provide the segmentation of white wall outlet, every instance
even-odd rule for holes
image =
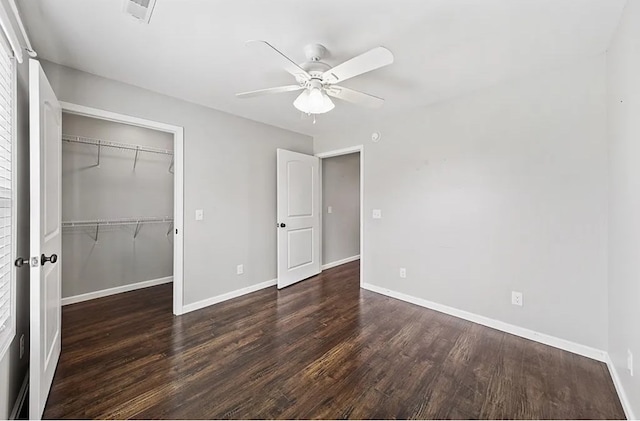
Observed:
[[[373,209],[372,214],[372,218],[375,219],[381,219],[382,217],[382,211],[379,209]]]
[[[633,355],[630,349],[628,349],[627,352],[627,368],[629,371],[631,376],[635,375],[634,374],[633,365]]]
[[[203,210],[201,209],[197,209],[195,212],[195,220],[203,220]]]
[[[237,265],[236,271],[237,275],[240,275],[244,273],[244,269],[243,264],[238,264],[240,265]]]
[[[512,304],[515,305],[519,306],[523,306],[523,294],[520,292],[512,291]]]
[[[405,278],[407,277],[406,268],[401,267],[399,270],[399,274],[400,278]]]
[[[20,337],[19,348],[19,358],[22,359],[24,355],[24,342],[25,338],[23,333]]]
[[[331,214],[333,210],[332,211],[332,206],[328,206],[327,209],[327,213],[330,214]]]

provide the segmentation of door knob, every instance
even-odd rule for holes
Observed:
[[[282,228],[286,227],[286,224],[285,223],[281,223],[278,225]]]
[[[25,259],[20,257],[15,260],[14,265],[17,267],[21,267],[24,265],[28,265],[29,263],[29,259]]]
[[[47,262],[51,262],[49,263],[55,264],[58,258],[56,254],[52,254],[50,257],[46,257],[45,254],[42,254],[41,257],[41,265],[43,265]]]

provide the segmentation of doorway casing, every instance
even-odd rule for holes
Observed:
[[[317,153],[314,156],[322,159],[345,155],[356,153],[359,153],[360,161],[360,235],[360,287],[362,288],[364,281],[364,197],[364,145],[358,145],[354,146],[325,152]],[[323,213],[321,210],[320,215],[320,228],[322,233],[323,225]],[[320,190],[322,193],[322,164],[320,167]],[[321,263],[323,258],[322,253],[322,237],[321,235],[320,258]],[[322,199],[319,205],[322,211]]]
[[[173,259],[174,263],[173,272],[173,314],[178,315],[184,314],[183,305],[184,307],[183,294],[184,288],[183,269],[184,247],[183,230],[184,220],[184,186],[183,182],[184,170],[184,131],[183,127],[171,125],[141,118],[126,115],[66,102],[60,101],[63,112],[146,128],[173,134],[174,141],[174,236]]]

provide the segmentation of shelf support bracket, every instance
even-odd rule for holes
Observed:
[[[99,142],[97,146],[98,147],[97,162],[97,167],[100,167],[101,149],[102,146],[100,142]]]
[[[174,165],[174,157],[173,154],[171,160],[168,171],[173,174],[175,172],[173,171]]]
[[[138,156],[139,154],[139,150],[140,150],[138,146],[136,146],[136,150],[134,160],[133,170],[135,171],[137,163]]]
[[[137,221],[136,226],[136,228],[134,232],[134,240],[135,240],[140,230],[141,224],[141,222],[139,221]]]
[[[94,240],[96,242],[98,241],[99,227],[99,223],[96,223],[95,237]]]
[[[169,224],[169,228],[166,234],[168,236],[170,235],[173,230],[173,222],[170,221]]]

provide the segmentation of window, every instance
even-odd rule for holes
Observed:
[[[9,49],[5,42],[0,42],[0,358],[4,358],[4,355],[15,335],[15,272],[13,264],[15,233],[13,229],[14,205],[14,179],[12,170],[14,159],[13,151],[14,123],[15,64]]]

